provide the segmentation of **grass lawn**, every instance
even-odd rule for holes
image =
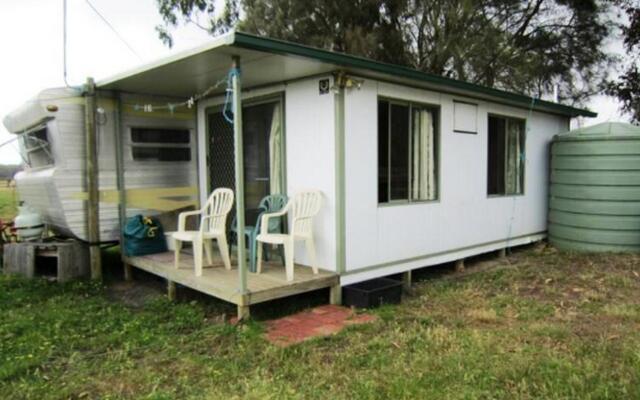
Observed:
[[[6,181],[0,179],[0,220],[7,220],[11,219],[16,215],[17,209],[17,199],[15,195],[15,190],[12,186],[11,188],[6,186]]]
[[[263,324],[259,321],[236,327],[219,322],[220,304],[202,299],[170,303],[158,294],[134,308],[112,298],[112,289],[85,282],[59,285],[40,280],[27,281],[13,277],[0,276],[0,399],[116,398],[181,399],[221,398],[389,399],[408,398],[433,399],[640,399],[640,255],[588,255],[562,254],[548,248],[534,247],[516,252],[484,271],[462,275],[435,276],[433,272],[416,273],[423,278],[402,305],[382,307],[374,312],[381,318],[372,324],[350,328],[333,337],[317,339],[284,349],[272,346],[261,338]]]

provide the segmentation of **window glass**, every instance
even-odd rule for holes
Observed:
[[[388,202],[389,198],[388,190],[389,186],[389,170],[388,166],[389,160],[389,139],[388,135],[389,121],[389,103],[386,101],[379,101],[378,106],[378,179],[378,202],[383,203]]]
[[[189,129],[160,128],[149,128],[133,127],[131,130],[131,141],[132,157],[134,161],[149,161],[172,162],[191,161],[190,133]]]
[[[408,198],[409,178],[409,107],[403,105],[391,104],[390,145],[390,200],[400,200]]]
[[[394,102],[380,99],[378,103],[378,203],[405,201],[433,200],[437,198],[437,156],[438,136],[436,132],[437,120],[437,112],[435,108],[416,104]]]
[[[132,128],[131,133],[131,138],[133,143],[182,143],[182,144],[190,142],[190,134],[189,130],[183,129],[170,129],[162,128],[164,129],[152,128]]]
[[[191,157],[189,148],[180,148],[158,147],[133,147],[132,149],[133,159],[140,161],[142,160],[147,161],[190,161]]]
[[[506,117],[488,116],[488,160],[487,193],[491,195],[508,195],[523,194],[524,188],[525,131],[525,121]]]

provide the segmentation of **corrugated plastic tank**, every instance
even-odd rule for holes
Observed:
[[[627,123],[604,123],[556,135],[552,144],[550,201],[549,202],[549,241],[558,248],[568,250],[595,251],[640,251],[640,128]]]

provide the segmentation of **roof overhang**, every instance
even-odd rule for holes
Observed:
[[[226,76],[229,70],[233,55],[241,58],[243,88],[250,88],[290,81],[310,76],[326,74],[341,70],[349,74],[422,88],[529,109],[572,117],[581,116],[594,117],[598,114],[591,111],[533,98],[523,95],[486,87],[422,72],[409,68],[375,61],[360,57],[318,49],[289,42],[233,31],[217,37],[207,44],[140,67],[98,82],[97,87],[101,89],[144,94],[187,98],[197,93],[201,93]],[[225,91],[222,86],[217,93]]]

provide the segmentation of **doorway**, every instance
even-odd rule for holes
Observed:
[[[245,194],[245,202],[247,209],[256,208],[263,197],[274,193],[284,194],[284,136],[282,108],[282,103],[280,99],[273,99],[249,104],[243,107],[243,131]],[[235,151],[233,125],[227,122],[220,107],[209,109],[207,116],[209,185],[211,191],[221,187],[235,188]]]

